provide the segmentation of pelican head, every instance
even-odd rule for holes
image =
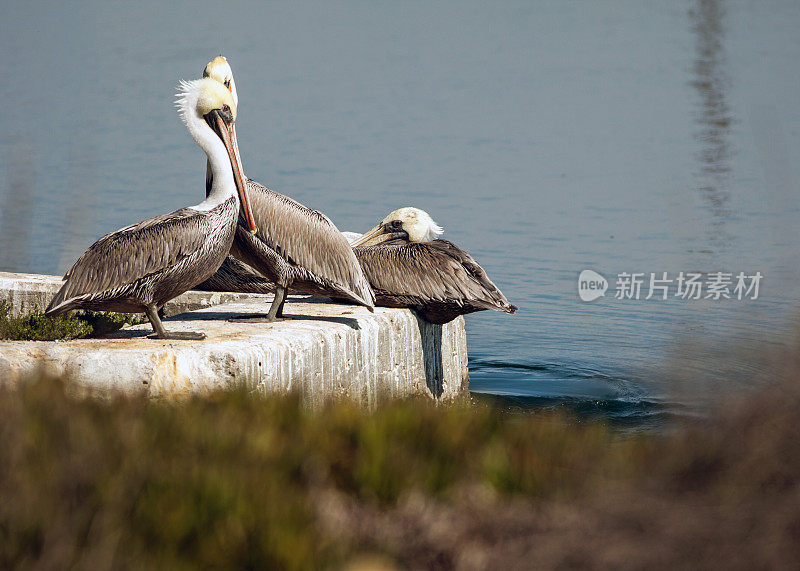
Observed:
[[[205,78],[194,81],[181,81],[176,103],[181,117],[194,139],[206,153],[210,163],[222,169],[227,169],[226,162],[230,162],[232,176],[245,218],[251,232],[255,232],[255,225],[246,192],[245,180],[235,134],[235,123],[237,107],[232,95],[221,83],[209,78]]]
[[[443,229],[435,223],[428,213],[415,207],[405,207],[394,211],[383,219],[380,224],[366,233],[359,239],[352,243],[352,247],[374,245],[388,240],[397,239],[407,240],[411,242],[428,242],[436,239],[443,233]]]
[[[208,62],[203,71],[203,77],[212,79],[223,85],[230,93],[236,105],[238,105],[238,96],[231,67],[227,60],[224,56],[220,55]],[[213,177],[210,164],[208,162],[206,173],[206,191],[209,192],[213,181]],[[232,132],[232,137],[238,148],[238,142],[236,138],[235,128]]]
[[[231,94],[224,86],[204,78],[193,81],[181,81],[176,103],[182,119],[188,124],[190,115],[193,114],[204,119],[211,125],[207,116],[216,112],[222,116],[229,115],[229,119],[225,120],[225,124],[231,124],[236,120],[237,105]]]
[[[209,77],[223,84],[230,92],[234,101],[238,106],[238,96],[231,67],[224,56],[220,55],[210,61],[205,67],[203,73],[203,77]]]

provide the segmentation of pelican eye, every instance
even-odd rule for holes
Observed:
[[[391,224],[392,228],[397,229],[402,229],[402,222],[399,220],[394,220],[396,221],[392,221]]]
[[[228,113],[230,112],[230,108],[227,104],[225,105],[222,107],[223,112]]]

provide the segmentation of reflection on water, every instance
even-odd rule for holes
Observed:
[[[7,189],[4,197],[0,197],[2,208],[0,212],[0,270],[24,268],[28,266],[30,257],[30,238],[33,208],[33,192],[35,181],[34,165],[30,146],[17,140],[11,144],[6,157],[6,175]]]
[[[728,139],[733,119],[725,96],[730,82],[724,71],[725,57],[724,43],[725,35],[724,21],[725,9],[723,0],[697,0],[695,7],[690,10],[692,30],[696,37],[695,44],[696,57],[693,66],[694,77],[690,84],[696,89],[700,99],[697,119],[700,129],[696,136],[702,147],[698,155],[700,170],[698,186],[705,201],[711,206],[713,217],[710,227],[710,241],[721,248],[727,245],[732,237],[725,227],[725,220],[730,216],[729,203],[731,165],[730,161],[732,153]]]
[[[68,162],[68,172],[65,178],[63,207],[64,211],[62,220],[59,268],[69,268],[87,247],[76,230],[92,225],[94,221],[95,210],[93,206],[96,199],[96,181],[93,157],[99,156],[90,138],[79,148],[70,149]]]

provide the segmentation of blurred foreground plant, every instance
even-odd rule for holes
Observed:
[[[319,560],[336,559],[341,548],[323,538],[313,524],[315,492],[329,488],[376,506],[392,506],[401,496],[414,490],[442,498],[465,486],[485,486],[504,493],[545,496],[560,492],[576,492],[585,484],[587,472],[608,452],[609,434],[601,425],[573,426],[556,417],[510,419],[496,408],[437,407],[422,401],[390,402],[370,414],[348,403],[336,403],[316,412],[305,409],[296,397],[259,397],[241,391],[223,392],[177,404],[119,397],[108,400],[72,398],[60,379],[40,379],[0,393],[0,568],[39,563],[165,568],[205,566],[271,566],[306,569]]]
[[[800,457],[796,434],[800,405],[797,386],[730,408],[719,418],[663,435],[619,435],[594,422],[582,424],[555,414],[512,415],[488,406],[441,407],[422,400],[388,402],[369,413],[343,401],[310,411],[296,396],[260,396],[241,391],[220,392],[178,403],[127,397],[79,398],[62,380],[45,378],[0,391],[0,568],[39,567],[124,568],[268,567],[303,569],[340,565],[366,551],[410,567],[478,567],[490,560],[501,566],[519,566],[552,557],[553,566],[579,562],[615,562],[605,556],[619,549],[631,566],[748,561],[756,565],[782,562],[796,553],[794,535],[800,535]],[[492,559],[469,558],[485,551]]]

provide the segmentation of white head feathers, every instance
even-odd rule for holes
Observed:
[[[382,220],[382,224],[386,224],[398,220],[402,223],[402,228],[409,236],[410,242],[426,242],[434,240],[443,234],[443,228],[436,224],[427,212],[414,207],[405,207],[394,211]]]
[[[230,91],[235,103],[238,105],[238,96],[233,76],[232,69],[224,56],[220,55],[211,60],[206,66],[203,73],[203,77],[209,77],[221,83]]]
[[[198,80],[188,81],[180,81],[175,103],[183,122],[188,125],[190,114],[201,117],[216,109],[222,109],[227,105],[230,109],[232,115],[235,121],[236,115],[236,104],[230,92],[221,83],[209,78],[203,78]]]

